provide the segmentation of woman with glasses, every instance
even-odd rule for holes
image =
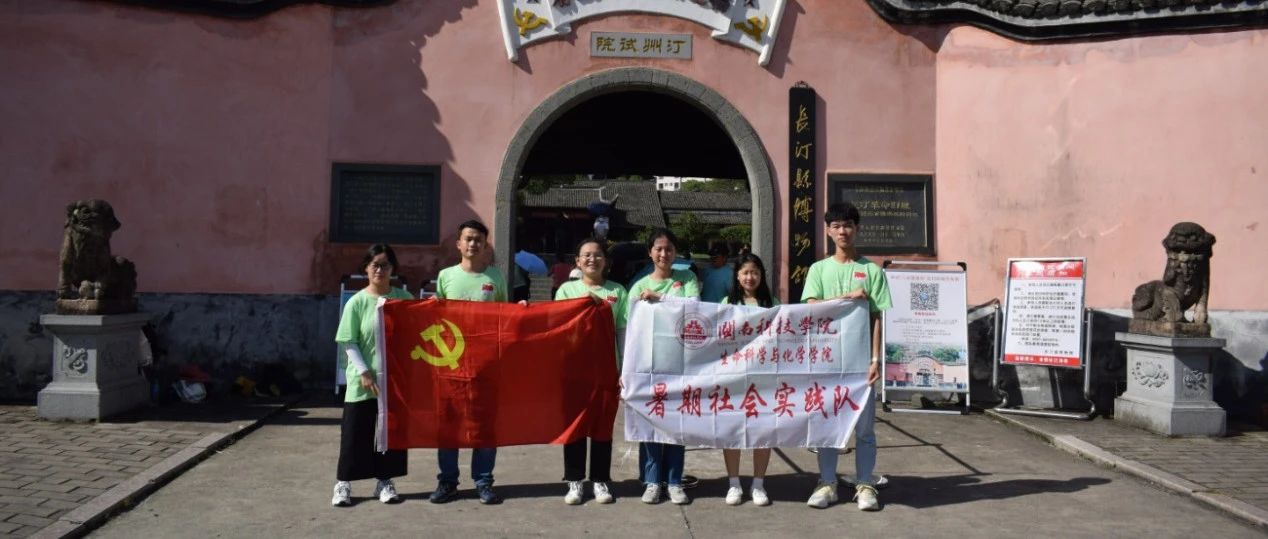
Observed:
[[[387,244],[375,244],[368,249],[361,266],[368,278],[369,284],[349,299],[343,311],[336,335],[336,341],[347,358],[347,385],[341,431],[341,440],[332,505],[339,507],[351,505],[351,481],[372,478],[377,479],[374,496],[384,503],[400,502],[392,478],[407,474],[407,453],[403,450],[390,450],[384,453],[377,452],[374,447],[379,391],[377,375],[384,360],[376,349],[377,305],[379,298],[400,299],[413,299],[409,293],[390,284],[397,261],[394,251]]]
[[[562,283],[555,295],[555,300],[589,297],[606,303],[612,308],[617,338],[618,371],[621,344],[626,323],[627,305],[627,291],[621,284],[605,279],[606,259],[603,246],[598,239],[587,238],[577,246],[576,266],[582,278]],[[568,491],[564,498],[565,503],[572,505],[581,504],[584,496],[583,488],[586,475],[586,438],[564,445],[564,480],[568,482]],[[593,496],[598,503],[611,503],[615,500],[609,489],[611,461],[612,441],[590,439],[590,458],[589,477],[593,484]]]

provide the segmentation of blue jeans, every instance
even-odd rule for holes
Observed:
[[[493,473],[496,458],[497,448],[480,448],[471,450],[471,476],[477,486],[492,485],[494,480]],[[441,483],[459,484],[458,449],[437,449],[437,455],[440,471],[438,479]]]
[[[643,465],[642,476],[643,483],[666,483],[670,485],[681,485],[685,460],[685,446],[648,442],[641,442],[640,447],[640,455],[645,455],[645,461],[641,460]]]
[[[873,476],[877,455],[877,447],[874,427],[875,415],[875,399],[868,399],[867,403],[860,412],[860,417],[855,429],[856,439],[855,455],[856,479],[858,485],[874,485]],[[818,463],[821,481],[835,485],[838,480],[836,473],[839,456],[838,451],[834,448],[821,448],[818,453]]]

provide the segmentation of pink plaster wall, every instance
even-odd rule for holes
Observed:
[[[123,226],[112,239],[113,251],[136,262],[141,291],[282,293],[314,290],[309,278],[314,242],[327,224],[329,163],[327,157],[330,91],[330,10],[298,7],[256,21],[232,21],[123,7],[101,2],[29,1],[4,4],[0,18],[0,66],[5,74],[0,97],[2,179],[0,183],[0,289],[53,290],[57,281],[57,266],[66,204],[80,198],[103,198],[111,201]]]
[[[824,170],[933,171],[934,53],[922,40],[895,31],[861,2],[789,1],[772,61],[766,69],[759,66],[754,52],[711,39],[708,29],[693,22],[662,16],[623,14],[592,19],[573,25],[574,38],[549,40],[523,48],[516,64],[506,60],[494,4],[449,0],[423,4],[405,1],[384,9],[337,10],[331,159],[429,163],[444,162],[442,252],[428,263],[428,272],[455,261],[450,248],[451,226],[471,216],[493,222],[496,182],[506,147],[528,114],[555,91],[588,73],[635,64],[678,72],[718,91],[748,119],[765,145],[777,180],[776,221],[783,224],[787,175],[787,89],[801,79],[817,89],[825,106],[819,138],[821,177]],[[587,37],[594,31],[689,33],[694,35],[694,58],[689,61],[590,58]],[[649,114],[650,121],[673,121]]]
[[[1268,292],[1261,270],[1268,262],[1265,208],[1268,198],[1268,99],[1268,30],[1143,37],[1086,43],[1032,45],[1016,43],[972,27],[952,28],[937,54],[937,177],[939,258],[969,261],[971,303],[1002,296],[1005,259],[1010,257],[1085,256],[1088,260],[1087,303],[1096,307],[1127,307],[1136,284],[1161,277],[1165,256],[1160,243],[1172,223],[1195,220],[1216,236],[1211,309],[1268,309]]]
[[[527,46],[517,64],[506,61],[494,3],[471,0],[404,0],[379,8],[292,7],[253,21],[224,20],[101,3],[65,1],[7,3],[0,18],[0,63],[8,72],[0,112],[6,120],[0,154],[6,172],[0,191],[7,208],[0,216],[0,289],[52,289],[65,203],[77,198],[102,197],[112,201],[124,225],[114,238],[114,251],[136,261],[142,292],[329,293],[360,258],[364,246],[327,243],[331,161],[442,165],[441,245],[400,249],[405,272],[428,277],[455,260],[451,227],[472,216],[493,223],[498,170],[508,142],[530,111],[554,91],[589,72],[621,66],[644,65],[679,72],[717,90],[744,114],[766,146],[777,181],[775,222],[783,224],[787,160],[787,87],[803,79],[821,95],[820,171],[933,171],[935,62],[928,30],[894,29],[860,2],[790,0],[770,67],[758,67],[756,53],[711,39],[706,28],[680,19],[643,15],[614,15],[574,25],[575,37]],[[586,38],[591,31],[689,32],[696,36],[692,61],[642,61],[590,58]]]

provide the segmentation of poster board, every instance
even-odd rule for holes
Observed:
[[[884,339],[883,378],[885,390],[913,391],[917,390],[948,393],[969,393],[966,281],[966,272],[962,270],[894,269],[885,269],[894,306],[884,312],[883,331]]]
[[[1008,260],[1005,285],[1005,312],[1003,334],[1003,348],[999,363],[1009,365],[1025,365],[1081,369],[1084,365],[1084,296],[1086,277],[1086,262],[1084,258],[1021,258]]]

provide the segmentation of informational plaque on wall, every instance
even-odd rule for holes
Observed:
[[[1005,364],[1081,368],[1083,363],[1083,325],[1085,262],[1083,258],[1063,259],[1008,259],[1004,327],[1004,346],[1001,362]]]
[[[440,184],[440,170],[438,166],[425,166],[346,164],[333,165],[332,177],[330,228],[330,242],[351,243],[437,244],[438,240]]]
[[[690,60],[692,56],[692,34],[653,34],[618,32],[591,32],[590,51],[592,57],[654,58]]]
[[[829,203],[851,202],[859,209],[861,221],[856,242],[858,249],[865,254],[935,254],[933,179],[932,175],[909,174],[829,173]]]

